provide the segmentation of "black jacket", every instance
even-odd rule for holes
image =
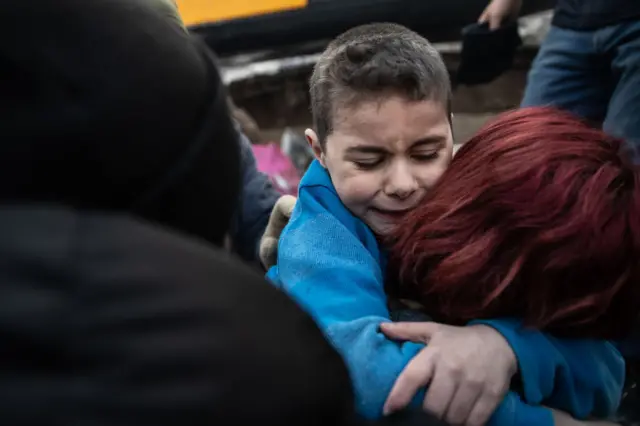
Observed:
[[[348,424],[352,411],[352,395],[347,369],[311,319],[290,300],[244,266],[208,246],[122,215],[83,212],[56,206],[4,207],[0,211],[0,365],[0,423],[13,426],[42,425],[194,426],[201,425],[328,426]]]
[[[558,0],[553,20],[553,25],[564,28],[576,30],[592,30],[634,19],[640,19],[640,1],[636,0]]]

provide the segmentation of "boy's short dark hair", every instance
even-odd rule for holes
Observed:
[[[411,100],[435,100],[443,103],[449,108],[451,93],[449,74],[439,53],[427,40],[418,34],[400,25],[388,23],[379,23],[359,26],[347,31],[332,41],[321,56],[314,69],[310,82],[311,105],[315,129],[322,144],[332,130],[334,113],[336,104],[348,104],[368,98],[394,94],[403,96]]]

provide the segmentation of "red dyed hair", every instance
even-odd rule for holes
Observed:
[[[526,108],[504,114],[483,128],[461,148],[438,184],[397,230],[391,245],[392,268],[400,275],[399,296],[417,299],[435,319],[455,324],[482,318],[515,317],[523,319],[525,325],[571,337],[613,338],[626,334],[638,314],[640,277],[640,172],[619,155],[621,142],[567,114],[548,108]]]

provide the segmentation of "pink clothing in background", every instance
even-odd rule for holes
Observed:
[[[257,167],[259,171],[268,175],[275,188],[283,194],[287,194],[297,196],[299,182],[301,178],[299,172],[286,154],[284,154],[278,145],[274,143],[267,143],[269,144],[252,145],[253,152],[257,163]]]

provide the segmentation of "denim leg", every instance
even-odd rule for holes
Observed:
[[[612,58],[611,63],[612,74],[615,82],[615,88],[611,97],[606,118],[603,127],[607,132],[625,139],[626,147],[636,164],[640,164],[640,21],[632,21],[600,30],[599,38],[603,46],[610,54]],[[638,322],[632,335],[626,340],[617,345],[628,361],[634,360],[636,364],[640,357],[640,323]]]
[[[601,54],[597,51],[594,39],[594,32],[579,32],[556,27],[552,27],[529,71],[527,86],[521,106],[543,106],[550,105],[558,107],[600,124],[604,120],[611,93],[611,87],[609,83],[609,65],[607,61],[603,61]]]
[[[603,127],[607,132],[620,137],[626,140],[626,146],[636,163],[640,165],[640,21],[626,23],[617,25],[603,30],[603,41],[611,52],[613,57],[611,64],[612,74],[615,80],[615,88],[611,97]]]

